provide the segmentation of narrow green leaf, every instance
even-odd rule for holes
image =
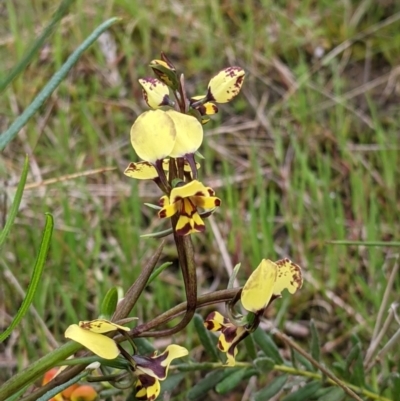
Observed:
[[[184,373],[178,373],[176,374],[169,374],[165,381],[161,381],[161,388],[160,399],[163,399],[162,394],[166,392],[170,393],[179,386],[179,385],[185,377],[187,375]]]
[[[155,350],[155,348],[152,343],[145,338],[141,338],[139,337],[134,339],[134,343],[135,343],[138,349],[138,353],[141,355],[147,355],[153,353]]]
[[[147,284],[149,284],[157,278],[159,274],[160,274],[167,268],[172,265],[172,262],[166,262],[164,263],[153,271],[148,280]]]
[[[300,389],[288,395],[281,400],[284,401],[301,401],[310,400],[311,396],[312,396],[322,387],[322,383],[318,382],[310,382]]]
[[[215,389],[217,393],[222,395],[227,393],[231,391],[238,385],[243,381],[248,379],[252,376],[256,375],[258,372],[254,369],[244,368],[239,370],[232,373],[219,383],[217,385]]]
[[[269,372],[272,371],[275,365],[275,361],[271,358],[267,357],[258,357],[260,358],[256,358],[253,363],[256,368],[261,372],[264,373],[264,374]]]
[[[37,400],[38,401],[47,401],[54,397],[61,392],[69,387],[73,384],[77,383],[79,381],[83,378],[87,376],[90,372],[86,370],[80,373],[76,376],[64,383],[56,387],[49,391]]]
[[[393,399],[400,394],[400,375],[397,371],[396,374],[395,372],[391,378],[391,380],[392,384],[391,389]]]
[[[28,310],[38,287],[44,268],[50,245],[54,225],[53,218],[50,214],[46,214],[46,222],[39,251],[33,271],[31,280],[28,287],[26,295],[15,317],[8,328],[0,335],[0,343],[9,336],[13,329],[17,326]]]
[[[253,334],[255,342],[257,343],[266,356],[270,357],[274,360],[276,364],[283,364],[284,361],[280,353],[278,348],[272,339],[271,336],[266,333],[259,328]]]
[[[231,368],[226,369],[217,371],[210,371],[207,375],[191,388],[187,394],[187,400],[191,401],[199,399],[201,397],[203,400],[208,391],[212,389],[219,383],[227,377],[232,374],[232,372],[239,369]]]
[[[52,33],[54,29],[63,16],[66,15],[71,4],[75,0],[63,0],[54,14],[51,21],[44,29],[42,33],[38,36],[29,49],[26,50],[22,59],[14,66],[10,72],[5,78],[0,81],[0,93],[23,71],[28,65],[32,60],[35,55],[42,46],[46,40]]]
[[[319,394],[319,392],[317,392],[319,401],[342,401],[345,397],[346,395],[343,389],[339,387],[333,387],[326,389],[322,390],[326,390],[323,394]]]
[[[203,346],[205,350],[210,356],[213,361],[217,361],[220,360],[219,355],[217,349],[217,337],[215,336],[205,328],[203,318],[199,314],[195,314],[193,320],[194,325],[200,341]]]
[[[350,352],[349,356],[346,360],[346,365],[347,371],[350,376],[350,382],[358,386],[365,387],[365,375],[361,345],[360,343],[356,343]]]
[[[106,319],[110,319],[113,314],[115,311],[118,301],[118,291],[116,287],[111,287],[107,292],[102,302],[101,309],[101,315]]]
[[[315,371],[316,369],[307,359],[296,351],[297,350],[292,349],[291,351],[293,366],[299,367],[298,366],[299,364],[307,370],[311,372]]]
[[[247,357],[251,359],[251,360],[255,360],[257,357],[257,353],[253,337],[250,335],[245,338],[243,342],[244,342],[246,349]]]
[[[400,247],[400,242],[396,241],[357,241],[337,240],[334,240],[330,241],[326,241],[326,243],[336,245],[347,245],[366,246],[366,247],[370,246],[395,247]]]
[[[3,229],[0,233],[0,249],[3,244],[9,233],[14,222],[16,216],[18,212],[23,193],[24,187],[26,182],[29,166],[29,159],[26,155],[25,159],[22,172],[15,195],[13,202],[11,206],[7,220],[5,225]]]
[[[256,393],[254,397],[254,401],[265,401],[270,399],[280,392],[281,391],[285,384],[288,378],[288,375],[283,375],[276,378],[272,381],[264,388]]]
[[[50,97],[53,92],[67,75],[70,70],[75,64],[84,51],[95,42],[100,35],[116,22],[120,20],[119,18],[111,18],[103,23],[92,32],[85,40],[70,56],[60,69],[60,70],[56,72],[32,102],[16,120],[11,125],[4,133],[0,135],[0,151],[4,149],[8,143],[12,140],[25,125],[32,116],[36,113],[46,100]]]
[[[319,362],[320,360],[320,341],[317,329],[315,325],[315,323],[313,319],[312,318],[310,323],[311,335],[311,342],[310,346],[311,354],[314,359]]]
[[[228,286],[227,284],[227,289],[232,289],[234,287],[234,283],[236,279],[236,277],[240,269],[241,265],[241,263],[238,263],[234,268],[232,274],[229,279]]]
[[[152,233],[144,234],[140,235],[141,238],[162,238],[172,233],[173,231],[172,227],[167,229],[162,231]]]

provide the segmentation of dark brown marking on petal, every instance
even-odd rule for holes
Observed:
[[[190,222],[189,222],[184,225],[184,226],[177,230],[176,229],[176,234],[182,236],[184,236],[188,234],[192,228]]]
[[[216,199],[214,204],[216,204],[214,205],[219,207],[221,203],[221,200],[218,198]]]
[[[234,77],[237,76],[237,73],[243,70],[241,67],[235,66],[231,66],[229,67],[228,67],[224,70],[226,75],[230,77]]]
[[[209,314],[206,319],[207,322],[207,320],[211,320],[215,319],[216,313],[214,310],[213,312],[209,313]]]
[[[232,343],[235,338],[237,334],[237,327],[232,325],[233,326],[224,327],[221,331],[224,333],[225,337],[227,343]]]
[[[204,323],[204,327],[205,326],[207,330],[211,331],[215,331],[214,330],[216,326],[213,321],[205,321]]]
[[[205,230],[205,226],[204,224],[200,224],[194,223],[194,224],[193,228],[199,232],[204,232]]]
[[[166,214],[166,210],[160,210],[159,213],[159,218],[166,218],[167,212]]]

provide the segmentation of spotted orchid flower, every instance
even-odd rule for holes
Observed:
[[[281,260],[273,262],[264,258],[259,265],[246,282],[242,290],[240,298],[243,308],[249,312],[249,316],[245,317],[242,325],[235,324],[217,312],[211,312],[207,317],[204,324],[209,331],[221,331],[218,342],[218,349],[227,354],[227,360],[226,365],[231,366],[235,366],[235,359],[237,352],[236,345],[257,328],[260,322],[260,319],[268,305],[275,299],[281,296],[281,292],[286,289],[293,295],[302,285],[302,279],[301,268],[288,259]]]
[[[204,116],[212,115],[218,112],[218,107],[213,103],[227,103],[237,96],[242,86],[245,75],[245,71],[240,67],[232,66],[222,70],[210,80],[206,95],[195,96],[191,97],[190,102],[191,107],[199,112],[201,116]],[[203,124],[207,123],[210,119],[203,117],[202,122]]]
[[[136,399],[143,400],[152,401],[156,399],[160,393],[161,387],[160,382],[166,379],[171,362],[175,359],[188,355],[188,351],[183,347],[173,344],[168,346],[164,352],[158,355],[149,356],[133,355],[132,358],[135,364],[135,372],[138,378],[135,389],[136,391]]]
[[[209,187],[205,187],[200,181],[194,180],[190,182],[176,187],[172,189],[170,196],[163,196],[160,200],[161,209],[158,214],[160,218],[167,218],[179,213],[179,217],[174,231],[179,235],[186,235],[197,232],[203,232],[205,229],[205,225],[198,212],[197,208],[208,209],[213,209],[219,206],[221,202],[219,198],[215,197],[215,192]]]
[[[78,325],[74,324],[68,327],[65,333],[65,337],[79,343],[100,357],[106,359],[114,359],[118,356],[120,352],[114,340],[104,334],[114,331],[129,331],[129,328],[116,324],[104,319],[99,319],[91,321],[81,321]]]

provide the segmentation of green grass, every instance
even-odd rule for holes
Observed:
[[[300,293],[274,305],[268,316],[279,316],[279,325],[299,320],[308,328],[310,317],[316,321],[322,344],[339,340],[324,356],[331,360],[346,356],[351,346],[350,335],[355,329],[367,349],[390,273],[397,257],[397,248],[327,245],[330,240],[399,241],[399,133],[397,71],[400,60],[400,5],[395,2],[278,1],[178,2],[100,1],[77,1],[30,66],[4,91],[0,100],[0,131],[4,131],[28,105],[66,58],[100,23],[115,15],[124,19],[108,31],[116,47],[115,57],[110,63],[97,42],[83,56],[66,79],[0,156],[2,208],[6,215],[21,173],[26,152],[31,160],[28,184],[102,167],[116,167],[115,170],[26,190],[16,222],[2,250],[0,276],[0,332],[6,328],[23,300],[4,271],[7,265],[23,289],[27,288],[47,211],[55,217],[55,229],[50,254],[34,307],[58,342],[63,342],[63,332],[70,323],[97,317],[104,293],[114,284],[126,290],[157,245],[157,240],[141,239],[140,234],[166,227],[143,202],[156,202],[160,194],[155,185],[132,180],[122,174],[129,162],[137,160],[129,141],[129,128],[138,114],[146,109],[137,79],[152,74],[147,64],[164,50],[185,74],[190,94],[204,93],[209,79],[221,68],[235,63],[248,71],[241,95],[233,102],[222,106],[214,121],[205,126],[206,138],[200,151],[206,156],[200,178],[215,189],[224,204],[214,216],[233,263],[242,262],[241,283],[263,257],[274,259],[289,257],[305,269],[305,283]],[[31,2],[16,0],[0,5],[0,73],[3,77],[23,55],[32,39],[49,20],[55,7],[42,0]],[[13,368],[0,367],[0,381],[47,352],[51,346],[35,317],[30,313],[11,340],[0,346]],[[182,279],[175,268],[170,267],[152,284],[132,314],[144,320],[177,304],[183,298]],[[194,238],[202,293],[218,278],[221,288],[229,281],[220,251],[209,224],[207,235]],[[399,369],[399,354],[390,352],[379,368],[387,372]],[[172,239],[164,250],[164,260],[176,260]],[[389,301],[394,303],[400,288],[400,281],[397,276]],[[394,322],[380,344],[384,345],[397,328]],[[344,42],[348,46],[332,58],[328,55]],[[186,345],[192,347],[198,343],[192,331]],[[308,344],[300,333],[292,333],[300,343]],[[385,26],[382,22],[390,17],[393,21]]]

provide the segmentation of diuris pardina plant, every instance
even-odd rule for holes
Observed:
[[[98,319],[73,323],[65,330],[65,337],[71,340],[15,376],[0,388],[0,401],[23,392],[47,371],[41,387],[33,388],[23,400],[83,400],[106,399],[112,395],[142,400],[155,400],[162,392],[161,383],[166,381],[172,361],[179,359],[181,363],[173,366],[175,371],[211,370],[213,375],[207,375],[192,387],[186,395],[187,399],[200,399],[212,388],[223,395],[252,376],[259,378],[259,390],[251,395],[256,400],[267,400],[279,393],[289,393],[287,400],[331,399],[340,400],[349,397],[360,401],[357,391],[372,398],[385,400],[361,387],[345,383],[320,364],[316,358],[306,353],[284,334],[274,329],[275,335],[291,347],[293,359],[285,360],[270,336],[259,328],[264,312],[273,301],[280,298],[284,289],[293,294],[301,288],[303,281],[301,268],[287,258],[273,262],[265,257],[240,289],[233,286],[240,264],[236,267],[226,289],[198,296],[196,277],[196,250],[190,237],[205,232],[205,220],[219,208],[223,208],[223,200],[205,183],[199,179],[202,157],[198,151],[203,141],[203,127],[218,110],[217,104],[229,102],[239,94],[245,75],[244,69],[236,66],[225,68],[211,79],[204,94],[191,96],[186,93],[184,76],[180,74],[163,52],[160,59],[151,61],[150,66],[156,77],[139,79],[145,101],[151,109],[138,116],[131,128],[130,135],[132,146],[141,161],[131,162],[124,172],[126,176],[141,180],[152,180],[160,190],[159,205],[151,205],[159,219],[170,219],[171,228],[150,235],[160,239],[161,243],[157,251],[143,268],[138,278],[120,300],[114,287],[105,296]],[[146,322],[141,322],[129,316],[133,307],[142,300],[141,295],[147,284],[156,278],[165,266],[155,269],[163,248],[163,237],[172,235],[174,241],[184,284],[186,299],[180,304]],[[193,319],[199,338],[214,362],[190,361],[190,351],[178,344],[170,344],[161,352],[145,352],[141,338],[171,337],[184,330]],[[195,312],[198,308],[226,303],[226,316],[214,310],[204,320]],[[243,340],[248,352],[237,360],[239,345]],[[272,381],[265,380],[271,370],[284,372]],[[170,375],[171,387],[178,385],[183,376]],[[181,315],[180,321],[171,327],[168,323]],[[317,338],[316,331],[312,329],[313,337]],[[212,332],[220,332],[218,339]],[[82,384],[82,380],[93,384]]]

